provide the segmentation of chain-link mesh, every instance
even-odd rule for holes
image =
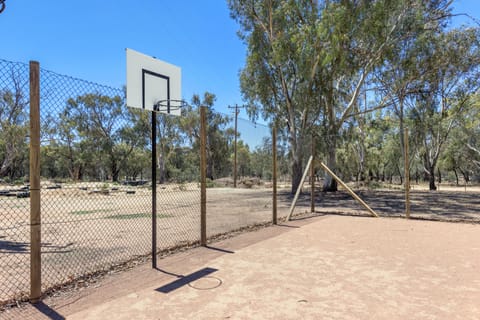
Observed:
[[[42,291],[150,254],[152,242],[152,207],[156,205],[157,237],[156,250],[160,251],[200,243],[200,116],[197,108],[185,105],[179,118],[161,114],[156,115],[156,158],[152,160],[152,113],[125,107],[125,91],[62,75],[42,69],[40,77],[41,139]],[[206,114],[207,198],[207,238],[272,221],[272,130],[270,126],[208,109]],[[0,60],[0,307],[7,302],[28,297],[30,282],[29,119],[29,65]],[[377,146],[360,145],[358,140],[343,140],[338,136],[335,172],[382,216],[403,216],[403,192],[401,184],[401,153],[391,153],[394,161],[386,158]],[[445,181],[437,193],[424,192],[420,181],[421,163],[412,162],[412,217],[431,219],[479,222],[476,200],[478,192],[468,191],[466,183],[464,193],[446,191]],[[314,147],[317,159],[315,200],[317,213],[365,214],[365,210],[340,188],[338,193],[319,193],[326,180],[317,162],[326,160],[326,141],[333,137],[317,135]],[[287,130],[278,127],[277,150],[278,217],[286,216],[292,201],[292,165]],[[308,178],[294,214],[310,210],[310,186]],[[312,141],[306,137],[302,142],[302,172],[312,149]],[[156,204],[152,197],[152,162],[157,167]]]
[[[151,124],[151,113],[125,107],[124,91],[40,69],[41,139],[42,291],[89,274],[104,270],[151,252],[152,194],[151,165],[152,161]],[[29,231],[28,138],[29,96],[28,65],[0,60],[0,115],[1,119],[0,150],[1,179],[0,184],[0,302],[28,296],[30,286]],[[198,139],[194,133],[199,131],[198,110],[191,108],[183,111],[189,122],[165,115],[157,115],[157,158],[153,160],[157,165],[157,251],[197,242],[200,237],[199,218],[200,204]]]
[[[0,301],[13,297],[17,298],[29,291],[29,200],[26,196],[28,192],[25,178],[28,174],[28,136],[29,121],[28,117],[29,81],[29,70],[28,65],[0,60]]]
[[[159,114],[157,119],[159,136],[157,148],[157,156],[159,185],[157,187],[157,247],[161,250],[169,248],[194,244],[200,241],[200,150],[199,135],[200,119],[198,109],[186,105],[180,117],[173,117],[163,114]]]
[[[152,231],[152,186],[151,165],[153,160],[157,168],[156,218],[157,222],[157,251],[198,243],[200,239],[200,129],[199,109],[189,106],[183,108],[181,118],[160,114],[156,116],[156,158],[152,159],[152,113],[125,107],[124,90],[77,79],[41,69],[40,81],[41,133],[42,290],[48,289],[150,253]],[[268,126],[208,109],[207,114],[207,233],[208,237],[271,221],[272,217],[272,129]],[[30,264],[29,258],[28,127],[28,66],[0,60],[0,73],[2,96],[2,126],[9,126],[9,131],[2,128],[0,158],[5,169],[1,176],[1,248],[2,274],[0,292],[0,301],[28,296]],[[279,194],[278,217],[285,216],[290,202],[290,170],[286,145],[280,141],[278,149]],[[14,121],[7,117],[8,111],[15,107],[18,114]],[[236,188],[234,186],[234,173],[235,157],[237,166]]]
[[[238,116],[235,121],[235,111],[231,114],[217,113],[215,117],[211,117],[209,125],[210,129],[207,135],[207,153],[212,150],[210,157],[214,160],[207,163],[207,177],[208,181],[207,198],[207,228],[209,236],[226,233],[253,225],[266,223],[272,221],[272,130],[268,125],[249,121]],[[279,216],[286,215],[287,202],[279,201]],[[212,125],[217,127],[215,131],[211,130]],[[234,174],[236,159],[236,179]],[[279,193],[283,192],[285,188],[280,188]],[[235,133],[237,138],[235,149]],[[218,131],[224,133],[218,136]]]

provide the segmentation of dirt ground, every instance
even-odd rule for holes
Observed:
[[[438,191],[429,191],[424,188],[417,187],[410,192],[410,209],[412,218],[429,220],[442,221],[474,223],[480,223],[480,188],[476,187],[470,187],[466,192],[464,188],[456,187],[443,187]],[[366,203],[382,217],[405,217],[405,195],[403,191],[399,190],[365,190],[356,192]],[[366,215],[365,210],[350,195],[345,192],[339,192],[332,194],[325,194],[321,193],[317,194],[316,205],[316,211],[324,213],[354,215]],[[304,204],[308,201],[308,197],[303,197]]]
[[[416,220],[375,218],[329,215],[301,219],[248,233],[173,255],[160,260],[159,269],[155,270],[146,264],[126,272],[110,276],[92,287],[74,292],[69,296],[47,299],[39,305],[8,310],[1,319],[261,319],[477,319],[480,312],[480,225]]]
[[[104,265],[113,265],[146,255],[151,251],[151,195],[148,189],[136,189],[137,193],[128,195],[118,190],[107,195],[93,194],[86,190],[64,188],[59,190],[42,191],[43,206],[42,247],[42,279],[44,288],[67,282],[80,275],[105,269]],[[0,241],[0,300],[9,299],[13,293],[27,294],[29,287],[29,264],[28,199],[1,198]],[[248,189],[212,188],[207,190],[207,236],[212,236],[271,221],[271,189]],[[200,209],[200,196],[197,186],[191,185],[181,190],[177,187],[160,188],[158,195],[157,250],[163,250],[180,245],[187,245],[199,241]],[[415,185],[411,195],[411,218],[419,219],[475,223],[480,223],[480,189],[471,187],[467,189],[441,186],[440,191],[432,193]],[[358,193],[381,217],[399,217],[404,215],[404,193],[400,190],[357,191]],[[344,191],[334,193],[316,193],[316,215],[328,214],[369,216],[367,212]],[[286,216],[293,197],[289,193],[287,188],[282,188],[279,197],[279,217]],[[295,214],[301,214],[310,211],[309,193],[301,195]]]
[[[152,204],[151,193],[147,188],[135,188],[136,194],[127,194],[121,189],[106,195],[91,192],[92,188],[84,190],[79,186],[72,188],[65,188],[53,190],[42,190],[42,283],[44,289],[67,282],[86,273],[95,272],[126,261],[149,254],[152,242],[151,209]],[[0,301],[8,299],[14,295],[27,295],[29,288],[29,199],[10,198],[0,198],[0,287]],[[258,224],[265,223],[271,219],[271,189],[250,189],[212,188],[207,191],[207,233],[209,237]],[[200,238],[200,192],[196,185],[188,185],[181,190],[175,186],[160,187],[157,196],[157,249],[161,250],[196,243]],[[279,215],[286,215],[287,203],[279,202]]]

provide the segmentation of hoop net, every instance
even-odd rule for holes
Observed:
[[[171,99],[167,100],[159,100],[154,106],[154,111],[170,114],[171,113],[176,113],[183,108],[184,108],[189,105],[188,104],[185,100],[178,100]]]

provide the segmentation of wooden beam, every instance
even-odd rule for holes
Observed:
[[[315,137],[313,133],[312,135],[311,142],[311,146],[312,164],[310,167],[310,172],[311,192],[311,205],[311,213],[315,212]]]
[[[345,188],[348,193],[363,206],[375,217],[379,217],[377,213],[372,209],[352,190],[337,176],[322,162],[320,162],[321,167],[328,173],[344,188]]]
[[[276,130],[277,130],[276,126],[274,123],[272,130],[272,182],[273,186],[272,201],[272,221],[273,225],[278,223],[277,218],[277,134]]]
[[[286,219],[286,221],[289,221],[294,210],[296,206],[297,201],[302,189],[303,185],[307,175],[308,175],[310,167],[312,163],[313,156],[310,156],[307,165],[305,169],[300,183],[298,187],[293,201],[290,208],[289,213]]]
[[[206,169],[207,165],[206,154],[206,142],[207,138],[206,121],[206,107],[201,105],[200,110],[200,155],[201,187],[201,210],[200,214],[201,232],[201,237],[200,242],[202,246],[206,246],[206,191]]]
[[[39,63],[35,61],[30,61],[30,154],[30,245],[30,300],[33,304],[39,302],[41,298],[41,209],[40,186],[40,70]]]
[[[409,157],[409,141],[408,128],[405,128],[404,135],[404,154],[405,166],[404,164],[405,170],[405,210],[406,218],[409,219],[410,217],[410,178]]]

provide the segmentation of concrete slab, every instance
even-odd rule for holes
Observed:
[[[409,220],[330,216],[315,219],[312,223],[282,228],[290,232],[280,232],[259,242],[240,248],[224,246],[215,249],[199,248],[193,256],[181,259],[181,265],[167,264],[169,270],[153,271],[162,276],[150,277],[148,284],[140,278],[141,287],[120,290],[107,301],[97,304],[78,303],[73,314],[66,314],[74,309],[57,309],[58,314],[67,315],[67,319],[284,319],[480,319],[480,225],[459,224]],[[210,255],[210,259],[204,260],[201,254]]]

